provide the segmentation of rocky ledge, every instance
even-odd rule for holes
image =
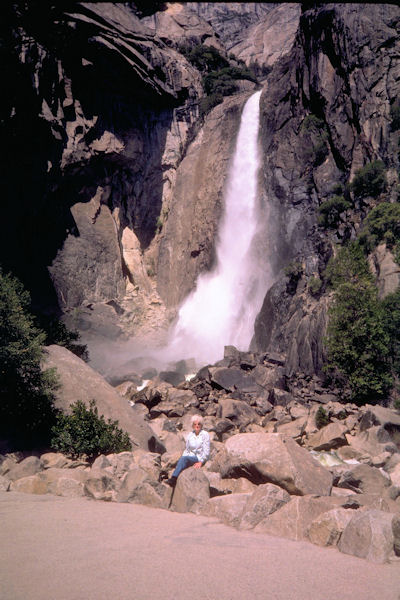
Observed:
[[[114,388],[97,373],[64,348],[50,346],[46,365],[57,366],[61,384],[56,402],[66,411],[73,400],[96,398],[101,413],[118,419],[129,432],[133,445],[133,451],[99,457],[91,464],[83,460],[72,460],[58,453],[47,453],[35,456],[16,453],[0,456],[0,489],[39,494],[49,493],[64,496],[88,496],[97,500],[145,504],[152,507],[212,516],[227,524],[242,530],[252,530],[295,540],[306,540],[321,546],[335,546],[339,551],[379,563],[398,560],[400,551],[400,413],[382,406],[345,404],[316,377],[286,376],[284,358],[276,354],[240,352],[233,347],[226,347],[224,359],[215,365],[204,367],[188,381],[178,370],[161,372],[138,391],[138,381],[124,381]],[[212,441],[210,459],[201,470],[191,468],[181,473],[174,490],[165,483],[183,451],[191,417],[195,413],[201,413]]]

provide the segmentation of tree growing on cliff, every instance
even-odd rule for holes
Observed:
[[[0,440],[6,441],[9,448],[25,449],[47,445],[49,441],[50,429],[55,421],[56,413],[53,393],[56,386],[55,374],[51,371],[43,372],[40,367],[45,334],[35,326],[30,310],[30,295],[13,275],[3,273],[0,267]]]
[[[386,326],[385,315],[382,304],[379,300],[377,290],[374,284],[366,279],[340,283],[336,291],[334,301],[330,309],[329,322],[327,332],[326,344],[328,353],[328,365],[334,377],[343,379],[343,383],[349,388],[351,395],[351,400],[359,404],[381,402],[386,398],[393,384],[390,355],[390,336]]]

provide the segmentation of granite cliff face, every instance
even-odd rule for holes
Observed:
[[[134,3],[17,3],[3,7],[1,59],[5,70],[0,130],[7,145],[1,173],[4,188],[3,225],[0,250],[2,266],[18,275],[31,292],[36,309],[56,312],[90,339],[91,334],[111,339],[153,334],[160,340],[183,298],[193,287],[200,271],[212,267],[224,186],[243,104],[255,85],[245,82],[240,93],[231,95],[201,119],[198,106],[204,95],[200,72],[186,60],[181,47],[212,46],[235,63],[253,67],[263,88],[261,106],[262,176],[260,182],[260,200],[270,206],[268,257],[276,282],[268,293],[256,324],[252,347],[257,350],[274,350],[286,355],[288,372],[319,373],[323,360],[322,339],[326,325],[329,296],[310,295],[309,279],[322,273],[337,241],[354,237],[364,216],[362,207],[352,212],[334,235],[318,227],[318,206],[330,196],[334,184],[348,182],[359,167],[374,159],[383,159],[387,167],[389,197],[396,199],[398,178],[397,138],[390,128],[390,109],[399,94],[399,9],[394,5],[325,4],[309,9],[297,3],[170,3],[160,9],[159,2],[143,16]],[[370,257],[383,291],[398,284],[397,268],[384,247]],[[297,264],[298,273],[294,278],[283,273],[289,263]],[[314,129],[315,118],[323,132]]]
[[[371,160],[382,159],[387,167],[388,197],[396,199],[398,161],[395,135],[391,130],[390,109],[400,92],[399,34],[400,14],[398,7],[391,5],[344,5],[329,4],[303,12],[292,51],[275,65],[262,98],[263,185],[271,202],[271,224],[279,234],[275,239],[274,267],[277,272],[292,261],[296,261],[300,274],[293,279],[282,272],[275,285],[268,293],[255,326],[254,348],[261,349],[273,348],[288,353],[287,369],[289,373],[300,371],[311,373],[320,370],[323,361],[322,336],[326,323],[327,297],[316,300],[307,288],[311,277],[321,275],[337,241],[354,237],[359,228],[363,213],[362,207],[351,215],[335,235],[329,235],[317,226],[317,207],[331,195],[335,184],[350,181],[356,170]],[[315,154],[317,132],[304,125],[310,122],[309,114],[316,118],[324,134],[319,140],[323,150],[321,158]]]

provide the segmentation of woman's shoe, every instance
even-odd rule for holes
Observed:
[[[175,487],[177,478],[173,476],[167,480],[167,484],[171,486],[171,487]]]

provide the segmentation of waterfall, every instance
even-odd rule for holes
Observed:
[[[257,186],[259,163],[258,140],[260,90],[249,98],[244,107],[237,139],[234,157],[229,171],[222,218],[216,248],[216,263],[212,271],[201,274],[198,278],[195,290],[186,298],[180,308],[176,324],[171,334],[168,354],[180,358],[194,358],[199,365],[212,363],[222,358],[225,345],[233,345],[242,350],[247,350],[252,337],[255,318],[260,309],[266,290],[267,273],[260,264],[254,244],[259,218],[259,209],[257,205]]]

